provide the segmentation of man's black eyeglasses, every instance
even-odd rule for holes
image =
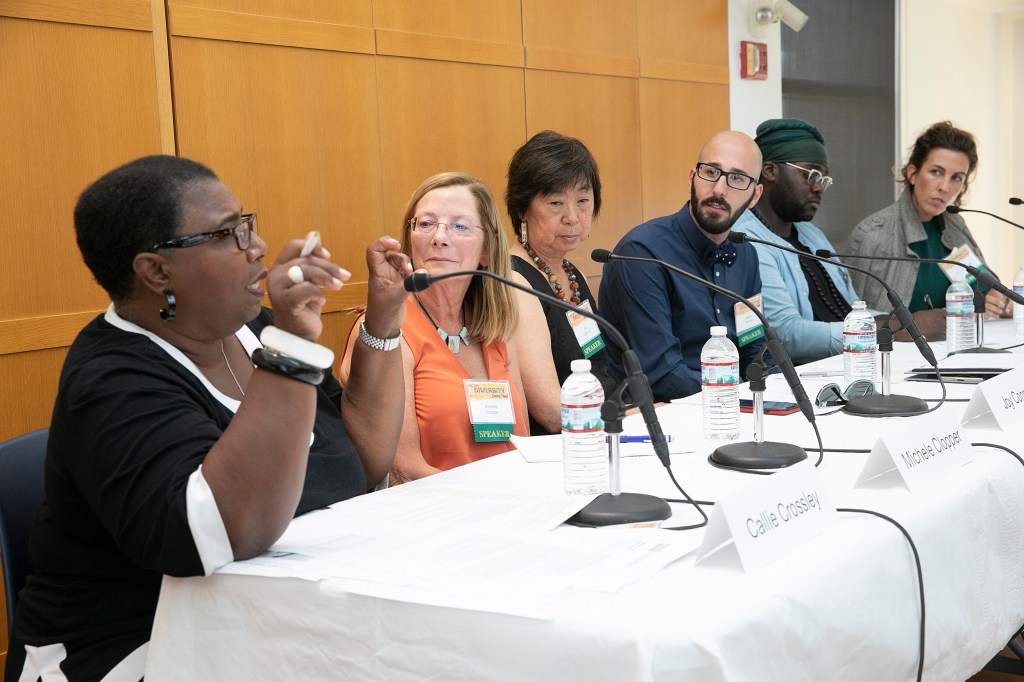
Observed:
[[[241,214],[239,222],[229,227],[202,233],[178,237],[156,244],[150,248],[150,252],[165,248],[188,248],[211,240],[228,238],[233,235],[239,249],[245,251],[251,246],[252,234],[257,230],[256,213]]]
[[[756,182],[756,179],[748,175],[738,172],[727,172],[717,167],[704,163],[697,163],[696,168],[697,175],[702,179],[711,183],[715,183],[724,175],[726,179],[726,183],[730,188],[742,191],[748,189],[752,184]]]

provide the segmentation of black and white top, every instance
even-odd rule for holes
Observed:
[[[571,361],[585,357],[564,310],[558,308],[541,299],[541,303],[551,338],[551,350],[560,386],[572,374]],[[521,257],[512,255],[512,269],[525,277],[534,290],[553,295],[551,286],[546,276]],[[590,357],[592,374],[599,380],[607,397],[618,385],[609,375],[608,349],[602,349]],[[581,301],[590,300],[593,312],[597,312],[597,301],[589,289],[586,279],[576,267],[572,266],[579,286],[578,295]],[[542,435],[550,433],[530,416],[530,435]]]
[[[62,373],[50,431],[46,463],[46,497],[33,530],[30,553],[34,569],[18,599],[5,679],[138,680],[143,676],[146,650],[163,575],[204,576],[232,560],[230,544],[213,495],[202,474],[202,461],[227,427],[240,403],[214,388],[187,357],[160,338],[119,317],[111,307],[82,330],[70,348]],[[304,489],[296,515],[366,492],[367,484],[362,464],[344,428],[340,411],[341,386],[330,374],[318,390],[317,408]],[[273,319],[265,312],[235,334],[248,353],[260,346],[256,336]]]

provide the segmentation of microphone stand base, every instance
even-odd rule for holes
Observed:
[[[1010,351],[998,348],[994,348],[981,346],[982,347],[977,347],[955,351],[947,354],[949,355],[968,353],[1009,353]]]
[[[843,408],[844,412],[857,416],[875,417],[898,416],[910,416],[924,413],[930,410],[926,402],[913,396],[891,395],[873,395],[863,396],[849,400]]]
[[[671,515],[671,510],[667,502],[660,498],[644,494],[630,493],[622,493],[615,495],[604,493],[597,497],[581,510],[566,521],[571,524],[591,527],[644,522],[668,519]]]
[[[707,458],[711,464],[725,468],[736,469],[756,469],[761,470],[785,468],[808,458],[804,449],[792,444],[773,442],[757,442],[730,443],[719,447]]]

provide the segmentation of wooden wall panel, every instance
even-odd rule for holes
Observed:
[[[521,69],[397,58],[378,57],[384,221],[381,232],[398,233],[406,202],[414,189],[429,176],[444,171],[462,171],[478,177],[489,186],[500,206],[508,160],[526,138],[523,73]]]
[[[433,0],[429,2],[410,2],[406,0],[375,0],[374,5],[374,26],[381,30],[476,41],[522,45],[521,10],[519,0],[490,0],[484,4],[476,0]],[[437,40],[442,46],[447,41]]]
[[[527,66],[535,68],[627,76],[638,76],[637,47],[637,0],[563,0],[559,2],[544,0],[522,0],[523,37],[527,50]]]
[[[160,152],[160,136],[151,34],[145,32],[0,17],[0,121],[0,178],[0,224],[6,253],[19,255],[0,268],[0,321],[105,307],[106,299],[81,261],[74,238],[72,210],[78,195],[85,186],[109,168],[140,155]]]
[[[688,172],[695,165],[700,148],[707,139],[717,132],[728,129],[729,118],[728,101],[728,85],[719,85],[648,79],[640,79],[639,87],[640,93],[641,142],[640,149],[644,182],[643,199],[643,220],[677,212],[689,198]]]
[[[639,91],[637,79],[528,70],[526,79],[528,136],[549,129],[581,139],[597,160],[602,180],[602,209],[589,240],[569,259],[590,278],[599,274],[601,266],[591,260],[589,254],[595,248],[613,248],[623,234],[642,221],[642,191],[640,148]]]
[[[246,15],[272,17],[328,24],[367,27],[372,27],[372,0],[346,0],[342,1],[328,0],[167,0],[171,10],[178,7],[187,7],[213,11],[230,12]]]

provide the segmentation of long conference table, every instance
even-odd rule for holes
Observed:
[[[839,512],[825,530],[754,570],[734,561],[699,560],[706,529],[668,530],[702,521],[693,506],[672,502],[673,516],[659,528],[652,524],[592,529],[560,523],[587,501],[562,494],[557,437],[544,446],[512,452],[416,482],[373,493],[297,519],[270,552],[253,560],[230,564],[207,578],[165,578],[149,651],[146,680],[609,680],[913,680],[917,674],[922,607],[914,555],[899,529],[866,513]],[[916,421],[940,417],[956,428],[977,385],[952,384],[946,401],[933,415],[905,418],[864,418],[823,409],[816,420],[827,450],[816,468],[833,507],[875,510],[896,519],[911,536],[920,559],[925,603],[924,680],[964,680],[985,666],[1024,622],[1024,466],[1008,452],[986,445],[972,446],[965,463],[925,486],[908,487],[897,476],[857,483],[872,448],[890,431],[913,429]],[[702,439],[699,395],[659,408],[660,422],[672,437],[672,473],[695,500],[741,499],[772,478],[714,468],[706,460],[714,446]],[[622,446],[621,489],[675,499],[681,497],[654,453]],[[923,364],[912,344],[898,344],[893,356],[893,392],[934,400],[941,395],[939,384],[903,381],[906,370]],[[765,417],[766,440],[816,446],[813,429],[800,414]],[[829,381],[841,383],[841,357],[800,367],[809,396]],[[961,426],[970,443],[992,443],[1024,452],[1017,430]],[[1009,321],[987,323],[987,346],[1016,344]],[[765,400],[792,400],[787,384],[773,374]],[[629,417],[625,433],[644,433],[640,417]],[[1009,367],[1024,366],[1024,354],[1002,355]],[[751,439],[751,415],[744,415],[741,440]],[[940,359],[946,354],[942,343],[932,345]]]

